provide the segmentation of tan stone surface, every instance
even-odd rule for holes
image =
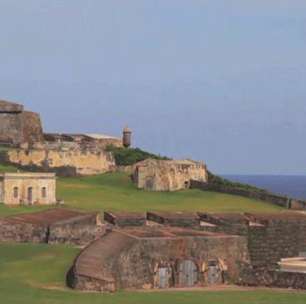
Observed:
[[[55,174],[51,173],[5,173],[0,175],[0,200],[5,204],[12,205],[27,204],[43,204],[41,205],[56,204],[56,179]],[[31,195],[32,199],[29,198],[29,189],[32,188]],[[44,192],[43,188],[45,188],[45,194],[42,193]],[[17,193],[13,192],[17,191]]]
[[[8,162],[22,166],[32,166],[43,167],[44,169],[48,169],[64,167],[72,167],[76,169],[77,174],[82,175],[89,175],[98,174],[110,171],[115,167],[115,162],[111,153],[103,151],[94,151],[86,150],[88,151],[72,150],[58,150],[36,149],[25,150],[21,149],[13,149],[8,152]]]
[[[140,162],[135,165],[134,178],[138,188],[150,191],[174,191],[189,188],[190,184],[190,180],[194,180],[207,182],[208,178],[207,173],[207,169],[204,163],[187,160],[161,160],[147,159],[147,160]]]

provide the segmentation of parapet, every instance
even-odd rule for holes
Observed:
[[[2,100],[0,100],[0,113],[19,113],[23,112],[24,108],[23,105]]]

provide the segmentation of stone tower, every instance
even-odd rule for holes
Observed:
[[[126,126],[123,130],[123,145],[126,149],[127,148],[131,146],[131,139],[132,133],[131,129],[130,129],[127,127]]]
[[[19,145],[22,143],[28,143],[30,144],[43,141],[43,132],[40,117],[38,114],[32,112],[24,111],[23,105],[18,104],[2,100],[0,100],[0,143],[15,145]]]

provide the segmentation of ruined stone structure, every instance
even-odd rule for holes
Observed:
[[[87,213],[61,208],[56,208],[45,211],[27,214],[23,214],[4,218],[0,218],[0,242],[31,242],[35,243],[62,244],[72,244],[80,246],[85,246],[104,235],[106,230],[106,226],[102,224],[99,214],[95,213]]]
[[[3,144],[15,145],[16,146],[26,142],[30,144],[43,141],[43,134],[41,122],[39,114],[31,112],[25,111],[23,106],[18,104],[0,100],[0,143]]]
[[[207,169],[204,163],[187,160],[162,160],[148,159],[135,164],[135,170],[133,175],[133,179],[139,189],[143,189],[149,191],[174,191],[189,188],[191,180],[194,180],[203,182],[207,182],[208,178],[208,174]]]
[[[56,203],[56,178],[54,173],[4,173],[0,175],[0,202],[9,205],[30,205],[37,204],[48,205]]]

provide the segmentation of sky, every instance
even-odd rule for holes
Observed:
[[[45,132],[80,132],[119,135],[126,124],[133,129],[134,146],[176,158],[189,158],[205,161],[211,171],[221,174],[306,174],[306,57],[306,0],[156,0],[147,1],[139,0],[0,0],[0,99],[23,103],[27,109],[41,113]]]

